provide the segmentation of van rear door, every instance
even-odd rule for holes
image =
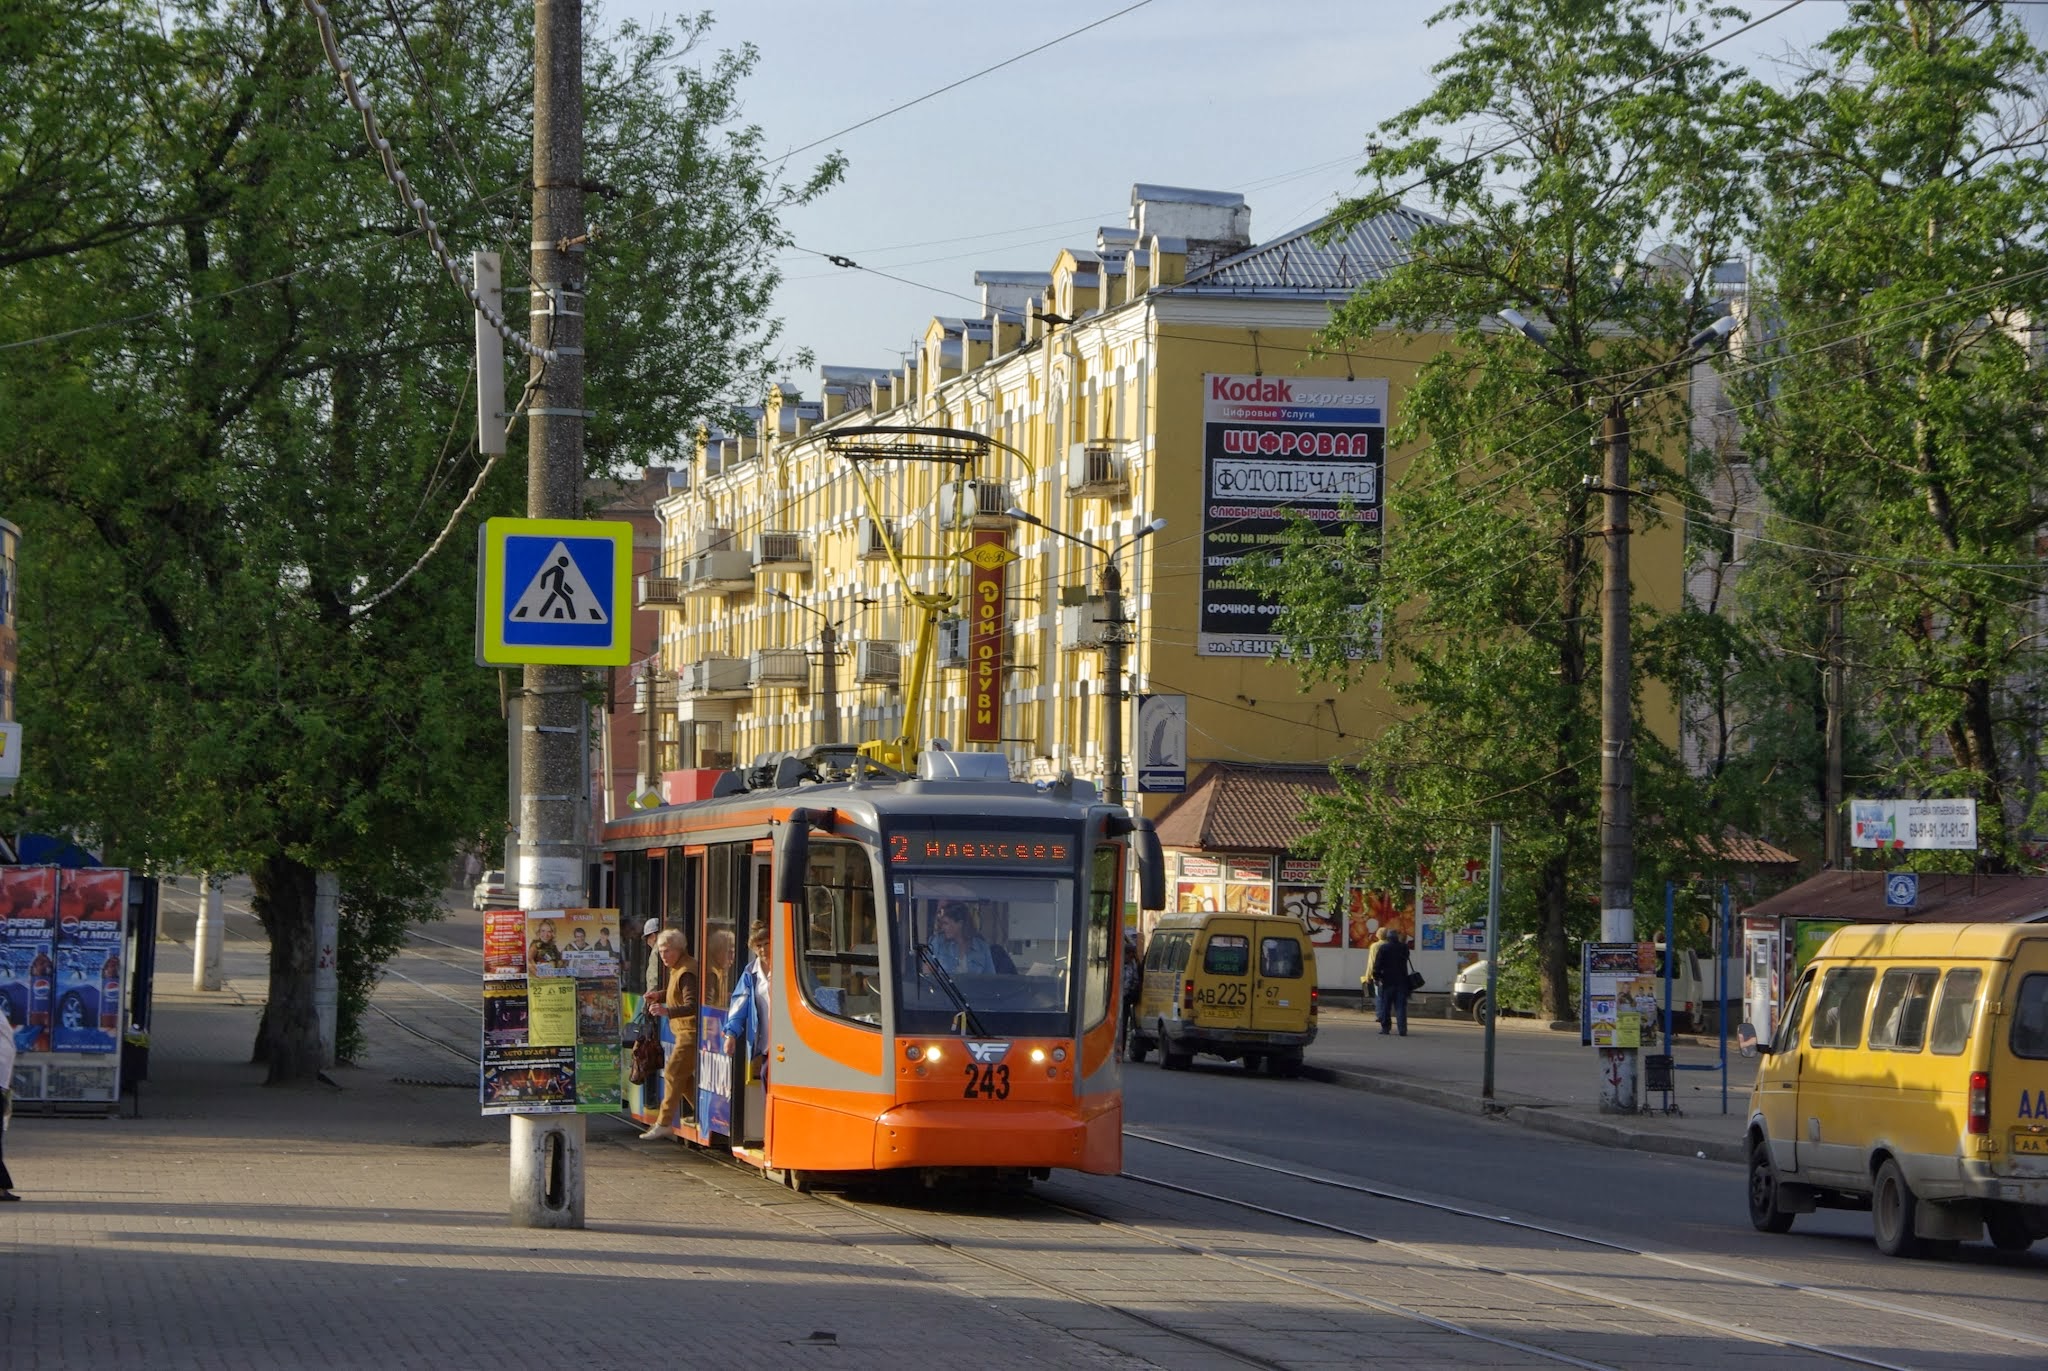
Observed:
[[[1201,958],[1194,973],[1197,1018],[1203,1028],[1244,1029],[1251,1025],[1254,937],[1249,923],[1241,919],[1218,919],[1210,921],[1203,932],[1199,950]]]
[[[1264,1032],[1300,1033],[1306,1031],[1310,997],[1309,966],[1301,935],[1289,928],[1267,929],[1259,932],[1255,961],[1255,978],[1253,982],[1251,1028]]]
[[[1994,1173],[2015,1178],[2048,1178],[2048,938],[2027,938],[2017,943],[2003,994],[2006,1022],[1994,1026],[1987,1097],[1990,1135],[2004,1144],[1992,1157],[2005,1159],[2002,1165],[1994,1163]]]

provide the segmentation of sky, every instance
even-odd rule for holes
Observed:
[[[845,180],[816,204],[789,213],[786,222],[802,251],[786,254],[777,305],[787,349],[808,348],[822,365],[897,366],[936,314],[979,313],[975,270],[1047,271],[1061,246],[1092,247],[1097,225],[1125,225],[1132,184],[1141,182],[1244,193],[1255,243],[1269,240],[1323,215],[1348,191],[1373,128],[1429,93],[1432,67],[1455,50],[1456,26],[1428,24],[1434,0],[1148,0],[1036,0],[1031,5],[895,0],[856,6],[819,0],[712,2],[714,48],[754,44],[760,63],[744,88],[746,121],[759,125],[776,155],[825,139],[791,161],[802,168],[835,147],[849,159]],[[1766,77],[1773,57],[1813,44],[1843,13],[1835,0],[1809,0],[1716,51]],[[592,0],[598,24],[630,18],[644,25],[697,9],[654,0]],[[1095,27],[849,133],[840,131],[1093,23]],[[816,394],[816,368],[788,368],[786,377],[808,396]],[[1751,18],[1771,14],[1784,0],[1750,0]],[[831,266],[822,254],[846,256],[865,271]]]

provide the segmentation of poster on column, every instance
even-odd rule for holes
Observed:
[[[484,1114],[606,1112],[621,1108],[624,1079],[620,1055],[623,1022],[617,910],[565,909],[526,912],[496,911],[487,916],[484,939],[483,1030],[479,1097]]]
[[[0,866],[0,996],[4,994],[19,1053],[51,1051],[55,977],[55,939],[58,868],[49,866]]]
[[[1233,583],[1232,571],[1244,558],[1276,551],[1292,517],[1306,519],[1331,537],[1348,527],[1380,528],[1389,383],[1384,379],[1351,380],[1294,376],[1204,375],[1204,473],[1198,656],[1266,658],[1282,649],[1275,624],[1279,609],[1255,591]]]
[[[113,1053],[120,1047],[122,1022],[122,961],[128,879],[127,870],[102,868],[64,871],[58,897],[55,1003],[53,1049],[60,1052]]]

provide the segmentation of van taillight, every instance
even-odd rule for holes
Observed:
[[[1195,1006],[1195,982],[1191,978],[1184,981],[1183,998],[1183,1014],[1193,1014]]]
[[[1319,988],[1312,986],[1310,989],[1310,998],[1309,1012],[1312,1017],[1317,1013],[1319,1006]]]
[[[1989,1133],[1989,1077],[1987,1072],[1977,1071],[1970,1074],[1967,1101],[1967,1134],[1978,1135]]]

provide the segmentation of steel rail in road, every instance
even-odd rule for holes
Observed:
[[[1226,1151],[1172,1140],[1144,1130],[1127,1128],[1124,1136],[1148,1144],[1350,1192],[1662,1263],[1687,1272],[1746,1285],[1795,1293],[2048,1350],[2048,1339],[2016,1329],[1823,1286],[1757,1275],[1548,1224],[1491,1213],[1382,1186],[1370,1185]],[[1889,1371],[1910,1371],[1897,1364],[1724,1322],[1664,1305],[1640,1301],[1546,1277],[1469,1262],[1396,1239],[1359,1231],[1126,1171],[1122,1178],[1235,1207],[1242,1207],[1402,1250],[1437,1264],[1492,1274],[1709,1328],[1719,1332]]]

